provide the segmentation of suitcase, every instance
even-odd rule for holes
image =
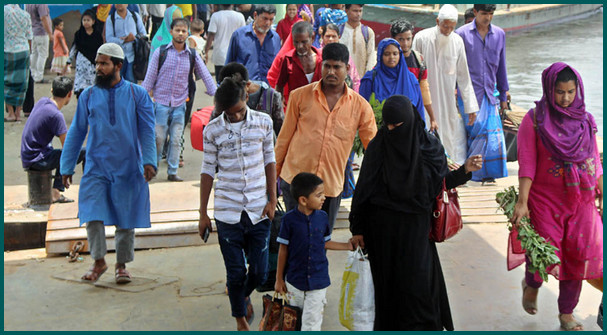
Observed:
[[[208,106],[194,112],[191,117],[191,122],[190,135],[192,147],[196,150],[203,151],[203,131],[205,126],[209,123],[211,115],[214,109],[214,106]]]

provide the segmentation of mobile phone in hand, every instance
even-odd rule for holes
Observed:
[[[203,233],[203,240],[206,244],[208,239],[208,238],[210,234],[210,230],[209,227],[206,227]]]

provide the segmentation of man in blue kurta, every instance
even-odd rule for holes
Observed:
[[[506,150],[503,130],[500,116],[497,110],[497,104],[500,104],[500,114],[508,107],[506,102],[510,100],[509,87],[507,76],[505,46],[505,31],[491,23],[496,4],[474,4],[475,20],[457,29],[456,33],[460,35],[464,42],[470,76],[480,110],[472,127],[468,127],[468,156],[479,154],[483,155],[483,169],[472,173],[472,180],[486,183],[495,184],[495,179],[508,176],[506,164]],[[499,98],[494,95],[496,88],[499,93]]]
[[[255,5],[254,20],[251,24],[238,28],[232,35],[229,45],[225,64],[236,62],[244,65],[248,70],[250,79],[254,81],[262,81],[267,83],[267,74],[275,58],[281,47],[280,37],[275,31],[271,29],[272,23],[276,14],[276,7],[271,4],[266,5]]]
[[[87,235],[91,257],[95,260],[94,264],[81,279],[95,282],[108,269],[104,257],[107,252],[104,224],[116,226],[115,237],[116,256],[115,277],[116,283],[127,283],[131,281],[131,277],[125,266],[134,259],[134,228],[150,228],[150,207],[148,182],[156,175],[156,165],[155,122],[153,104],[147,92],[140,86],[124,80],[119,74],[123,65],[124,53],[120,46],[114,43],[106,43],[98,49],[96,59],[97,74],[95,85],[84,90],[80,95],[76,113],[69,129],[61,158],[61,172],[66,189],[70,186],[79,151],[88,132],[86,151],[86,164],[79,191],[79,214],[80,224],[86,223]]]

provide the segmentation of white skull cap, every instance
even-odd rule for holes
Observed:
[[[458,20],[458,13],[457,8],[450,4],[446,4],[441,7],[441,8],[438,15],[438,19],[439,21],[448,20],[457,22]]]
[[[124,59],[124,52],[120,46],[118,44],[114,43],[106,43],[99,47],[97,51],[97,55],[101,54],[120,59]]]

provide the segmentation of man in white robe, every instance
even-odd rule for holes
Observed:
[[[459,165],[463,165],[467,157],[467,137],[464,122],[458,111],[455,96],[456,83],[463,99],[465,112],[469,117],[469,125],[473,124],[476,118],[476,113],[479,109],[469,73],[464,43],[461,37],[453,32],[457,23],[458,13],[455,7],[447,4],[442,7],[437,18],[437,26],[425,29],[417,33],[414,38],[412,48],[424,55],[428,71],[428,81],[433,102],[434,113],[438,124],[438,131],[442,142],[450,158]]]

